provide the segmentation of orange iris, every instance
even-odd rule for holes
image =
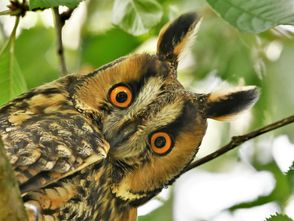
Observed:
[[[125,108],[129,107],[132,101],[133,96],[132,92],[129,87],[122,85],[120,85],[115,87],[110,91],[109,98],[110,102],[115,106],[121,108]]]
[[[153,133],[150,139],[150,146],[153,152],[157,154],[161,155],[165,154],[169,152],[173,146],[173,142],[171,137],[168,133],[164,132],[157,132]]]

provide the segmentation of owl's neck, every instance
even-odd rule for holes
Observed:
[[[99,165],[95,165],[91,168],[87,168],[84,174],[82,173],[75,179],[79,182],[80,186],[77,190],[77,195],[75,196],[80,199],[73,200],[83,205],[75,205],[74,207],[79,214],[84,214],[80,217],[87,217],[89,218],[84,220],[111,221],[123,220],[126,221],[135,221],[137,216],[136,211],[138,210],[135,208],[130,206],[128,202],[116,197],[113,193],[111,189],[111,185],[113,182],[113,167],[106,162],[104,162]],[[82,208],[83,211],[78,211]]]
[[[136,221],[136,208],[131,207],[128,202],[116,197],[111,190],[111,186],[113,182],[113,167],[106,162],[99,168],[93,168],[91,175],[87,176],[92,178],[90,185],[90,190],[87,197],[88,208],[92,208],[93,212],[96,215],[94,219],[98,221],[103,220],[115,221],[117,220]]]

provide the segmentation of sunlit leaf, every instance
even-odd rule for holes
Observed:
[[[273,215],[270,217],[265,220],[267,221],[293,221],[292,219],[285,215],[280,214],[276,214],[274,215]]]
[[[29,7],[31,10],[41,8],[47,8],[61,6],[66,6],[70,8],[74,8],[77,7],[82,0],[30,0],[29,3]]]
[[[17,61],[15,57],[14,53],[11,49],[11,45],[12,43],[10,40],[4,47],[1,51],[0,56],[0,104],[2,104],[15,97],[26,90],[27,89],[25,80],[24,79]]]
[[[231,24],[237,28],[242,31],[251,32],[261,32],[278,25],[283,24],[294,25],[294,7],[293,0],[246,0],[207,0],[213,9],[223,18]]]
[[[113,23],[117,25],[124,30],[131,34],[135,35],[139,35],[145,33],[152,27],[158,23],[161,19],[163,13],[161,6],[157,1],[153,0],[115,0],[113,8],[113,15],[112,19]]]

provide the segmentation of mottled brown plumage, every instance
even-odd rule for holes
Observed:
[[[99,221],[136,220],[136,208],[160,192],[163,187],[172,183],[193,159],[205,133],[207,118],[224,119],[241,111],[254,103],[258,95],[255,87],[243,87],[227,93],[196,94],[185,90],[175,77],[179,56],[193,35],[198,18],[193,12],[183,15],[167,26],[160,33],[156,55],[136,54],[121,58],[91,73],[83,75],[70,75],[34,89],[12,101],[0,109],[0,133],[4,142],[6,151],[15,172],[26,205],[33,205],[38,211],[40,220],[95,220]]]

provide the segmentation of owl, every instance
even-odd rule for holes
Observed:
[[[14,170],[25,205],[35,208],[35,213],[28,212],[31,221],[37,216],[39,221],[63,221],[67,220],[90,221],[133,221],[137,219],[137,208],[155,196],[166,186],[172,184],[192,161],[205,134],[208,118],[224,120],[252,106],[258,98],[258,91],[254,86],[240,87],[224,92],[214,92],[207,94],[200,94],[187,91],[177,79],[177,69],[179,58],[184,49],[193,39],[199,18],[196,13],[186,13],[165,26],[159,34],[156,54],[132,54],[118,59],[90,73],[81,75],[75,74],[69,75],[31,90],[0,108],[0,131],[7,155]]]

